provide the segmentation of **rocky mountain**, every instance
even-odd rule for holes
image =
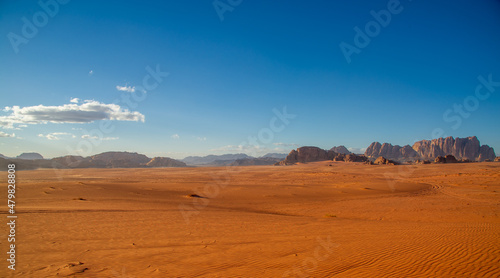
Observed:
[[[17,159],[34,160],[40,159],[44,159],[42,155],[38,153],[34,153],[35,152],[31,153],[23,153],[16,157]]]
[[[351,154],[351,153],[346,147],[341,145],[342,146],[335,146],[330,149],[330,151],[332,151],[336,153],[343,154]]]
[[[381,144],[377,142],[373,142],[367,149],[365,153],[366,156],[372,159],[376,159],[380,156],[399,161],[411,161],[421,159],[436,160],[434,159],[440,156],[444,157],[447,155],[451,155],[460,160],[483,161],[487,159],[494,160],[496,155],[495,154],[494,149],[486,145],[481,146],[479,140],[475,136],[464,138],[455,138],[451,137],[429,140],[422,140],[414,143],[412,147],[408,145],[401,147],[397,145],[394,146],[388,143]]]
[[[187,164],[188,165],[205,165],[216,164],[213,162],[218,161],[234,161],[238,159],[253,158],[253,157],[247,155],[242,153],[238,154],[233,154],[215,155],[211,155],[200,157],[202,156],[189,156],[181,160],[183,162]]]
[[[366,149],[365,154],[368,158],[375,159],[381,156],[387,159],[400,160],[398,161],[407,160],[411,160],[420,156],[413,148],[408,145],[402,147],[398,145],[394,145],[387,143],[380,144],[379,142],[374,142]]]
[[[131,168],[154,167],[186,167],[185,163],[166,157],[156,157],[152,159],[142,154],[126,152],[107,152],[88,157],[74,156],[66,156],[49,159],[42,159],[32,160],[13,158],[3,159],[5,158],[0,158],[0,165],[11,163],[16,164],[16,169],[24,170],[42,168],[53,168],[57,169],[78,168]]]

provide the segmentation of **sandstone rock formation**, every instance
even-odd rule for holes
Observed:
[[[494,149],[486,145],[481,146],[479,140],[475,136],[464,138],[455,138],[451,137],[429,140],[424,140],[414,143],[412,147],[408,145],[401,147],[397,145],[394,146],[388,143],[381,144],[377,142],[373,142],[367,149],[365,153],[366,156],[373,159],[382,156],[388,159],[391,159],[399,161],[413,161],[418,159],[429,160],[433,160],[440,156],[452,155],[458,160],[467,159],[473,161],[483,161],[487,159],[493,160],[495,157]]]
[[[494,160],[494,162],[500,162],[500,157],[496,157]]]
[[[294,164],[298,162],[302,162],[302,163],[306,162],[321,161],[332,159],[334,155],[333,151],[327,151],[317,147],[305,146],[306,147],[301,147],[296,150],[292,150],[288,155],[283,161],[279,162],[280,165],[289,165]]]
[[[377,158],[373,163],[373,164],[380,165],[394,165],[398,164],[396,162],[385,158],[381,156]]]
[[[446,163],[446,158],[443,156],[439,156],[435,158],[434,163]]]
[[[348,154],[347,156],[346,154],[344,161],[347,162],[364,162],[368,161],[368,158],[365,156],[364,155]]]
[[[382,156],[387,158],[401,161],[406,160],[412,160],[420,156],[418,154],[414,149],[408,145],[402,147],[398,145],[394,145],[387,143],[381,144],[378,142],[374,142],[365,150],[365,156],[373,159]]]
[[[494,150],[490,147],[486,145],[481,146],[479,141],[476,136],[464,138],[455,138],[451,137],[429,140],[424,140],[417,142],[413,145],[413,149],[423,158],[434,158],[438,156],[452,155],[458,159],[468,159],[472,161],[482,161],[486,159],[494,159],[495,155]]]

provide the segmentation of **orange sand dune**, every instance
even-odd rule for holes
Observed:
[[[320,162],[284,167],[263,166],[144,169],[98,169],[17,171],[17,204],[18,214],[16,271],[7,269],[7,240],[0,241],[4,256],[0,270],[0,277],[500,277],[500,163],[483,163],[405,166],[371,166],[355,163]],[[2,199],[6,200],[6,171],[2,177]],[[3,228],[1,238],[7,238],[7,229]]]

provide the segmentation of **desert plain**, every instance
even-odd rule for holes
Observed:
[[[17,193],[16,271],[7,269],[7,229],[2,227],[0,244],[3,256],[0,277],[313,277],[500,277],[500,163],[477,163],[414,165],[375,165],[325,161],[288,166],[210,167],[137,169],[47,169],[16,172]],[[7,172],[2,172],[2,199],[6,200]],[[6,222],[7,204],[1,211]]]

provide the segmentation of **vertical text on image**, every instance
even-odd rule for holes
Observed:
[[[8,268],[15,271],[16,253],[16,248],[15,244],[16,238],[15,239],[16,233],[16,219],[17,217],[15,209],[16,204],[15,199],[16,188],[15,169],[15,164],[8,164],[8,189],[7,202],[8,208],[7,221],[7,225],[10,229],[9,230],[9,234],[7,240],[10,243],[7,254],[8,256],[7,260],[9,263]]]

